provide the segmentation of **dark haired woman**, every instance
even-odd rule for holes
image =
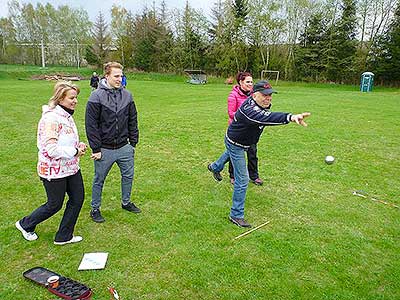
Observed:
[[[232,122],[236,112],[245,100],[250,96],[253,86],[253,79],[251,73],[247,72],[239,72],[236,77],[237,82],[238,84],[233,87],[228,97],[228,106],[229,126]],[[258,169],[257,144],[253,144],[248,148],[247,153],[247,157],[248,163],[247,165],[250,179],[254,184],[259,185],[263,185],[263,180],[259,178]],[[233,185],[234,183],[234,173],[232,165],[229,160],[229,168],[230,180]]]

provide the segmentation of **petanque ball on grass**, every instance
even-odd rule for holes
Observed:
[[[331,156],[329,155],[325,157],[325,160],[326,164],[330,165],[334,163],[335,159],[333,156]]]

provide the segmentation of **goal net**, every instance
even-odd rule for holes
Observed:
[[[262,70],[261,73],[261,80],[266,80],[271,81],[275,80],[275,84],[277,84],[279,79],[279,71],[269,70]]]

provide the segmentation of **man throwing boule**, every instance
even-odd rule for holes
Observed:
[[[308,112],[297,114],[270,111],[272,98],[272,94],[276,92],[271,86],[268,81],[262,80],[254,85],[252,94],[240,107],[235,114],[233,121],[229,126],[225,138],[225,142],[226,150],[218,160],[208,165],[208,170],[213,173],[214,180],[221,181],[222,177],[220,173],[223,169],[226,162],[230,159],[232,163],[234,171],[234,189],[232,199],[232,205],[229,220],[236,225],[242,227],[252,227],[244,218],[244,207],[249,178],[248,170],[246,165],[245,154],[250,145],[257,144],[265,126],[284,125],[293,122],[303,126],[307,126],[303,119],[311,115]]]

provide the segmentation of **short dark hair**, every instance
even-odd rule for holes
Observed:
[[[247,77],[249,76],[252,77],[252,74],[251,73],[246,71],[247,72],[238,72],[238,75],[237,73],[236,79],[238,84]]]

